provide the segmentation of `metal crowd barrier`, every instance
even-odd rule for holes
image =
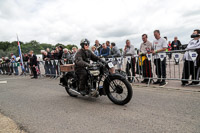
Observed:
[[[193,70],[196,69],[197,69],[196,73],[195,71],[191,72],[190,69],[191,69],[189,64],[188,67],[188,73],[190,76],[193,72],[195,79],[185,79],[185,73],[183,73],[184,66],[185,60],[183,60],[184,53],[187,52],[184,50],[178,51],[172,51],[160,53],[158,53],[158,57],[161,61],[159,62],[158,60],[154,61],[155,57],[151,54],[147,54],[142,56],[135,55],[134,57],[135,59],[134,61],[136,62],[131,62],[131,56],[124,56],[124,57],[120,59],[120,57],[116,57],[115,60],[119,60],[121,61],[117,63],[123,62],[122,65],[122,70],[126,72],[127,63],[129,63],[131,67],[131,69],[131,70],[135,70],[134,71],[131,76],[127,76],[139,81],[138,79],[147,79],[149,80],[148,84],[153,80],[159,79],[161,80],[170,80],[189,81],[193,81],[200,82],[199,77],[200,71],[200,67],[198,68],[195,67],[197,66],[192,66],[194,67]],[[166,77],[163,78],[162,76],[159,78],[157,77],[158,69],[154,66],[159,66],[161,67],[161,71],[160,75],[164,75],[162,69],[166,69]],[[195,65],[196,63],[196,59],[198,55],[195,51],[189,51],[189,55],[192,59]],[[150,74],[148,76],[144,76],[145,71]],[[109,58],[107,59],[111,61],[115,59],[113,58]],[[167,62],[163,64],[166,66],[164,66],[161,64],[164,62],[166,61]],[[143,57],[147,59],[145,59],[143,61]],[[132,69],[134,66],[136,68]],[[146,66],[145,64],[146,62]]]
[[[183,56],[186,51],[184,50],[180,50],[176,51],[172,51],[160,53],[158,53],[158,57],[161,61],[160,62],[156,61],[154,61],[155,57],[151,54],[147,54],[142,56],[135,55],[133,59],[131,56],[124,56],[109,58],[104,58],[104,60],[107,60],[112,61],[115,66],[115,69],[122,71],[126,73],[130,72],[132,69],[132,71],[129,76],[126,75],[127,78],[133,78],[134,81],[139,81],[139,79],[147,79],[149,80],[148,84],[153,80],[159,79],[161,80],[170,80],[195,81],[200,82],[199,78],[200,70],[200,66],[199,68],[195,68],[195,65],[193,69],[198,69],[197,70],[197,72],[193,71],[192,73],[190,70],[191,65],[188,65],[188,71],[189,75],[193,73],[195,80],[193,79],[185,79],[184,75],[183,70],[184,63]],[[38,64],[37,70],[38,74],[40,77],[45,76],[57,78],[61,75],[60,69],[60,65],[63,64],[67,64],[70,62],[65,62],[62,60],[51,60],[47,61],[39,61]],[[159,78],[157,76],[158,71],[155,66],[156,65],[157,65],[161,67],[161,71],[160,75],[164,75],[162,70],[163,68],[166,69],[166,77],[163,78],[162,76]],[[194,63],[195,64],[196,59],[198,54],[194,51],[189,51],[189,55]],[[9,67],[9,63],[5,63],[5,64],[0,65],[1,70],[2,68],[6,69]],[[29,70],[29,73],[31,73],[28,62],[24,62],[24,66],[26,66],[26,70]],[[163,61],[165,61],[164,66],[162,65]],[[147,73],[148,76],[143,75]]]

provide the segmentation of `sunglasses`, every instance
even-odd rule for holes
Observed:
[[[89,44],[84,44],[85,46],[89,46]]]

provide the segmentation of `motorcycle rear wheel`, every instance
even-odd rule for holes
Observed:
[[[69,90],[74,88],[70,88],[70,83],[73,79],[73,77],[67,77],[66,85],[65,89],[66,91],[69,95],[69,96],[73,97],[77,97],[79,95],[76,95],[70,92],[71,91]]]

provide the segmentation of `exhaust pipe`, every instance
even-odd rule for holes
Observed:
[[[77,91],[72,89],[70,89],[68,90],[78,95],[80,95],[82,94]]]

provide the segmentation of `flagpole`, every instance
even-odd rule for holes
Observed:
[[[16,33],[17,37],[18,47],[20,60],[20,64],[22,69],[23,72],[24,70],[23,60],[21,52],[21,48],[18,36]]]

